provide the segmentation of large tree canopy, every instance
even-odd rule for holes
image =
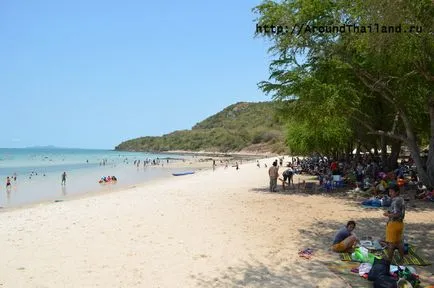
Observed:
[[[273,93],[273,99],[281,103],[282,110],[288,121],[288,144],[300,151],[315,151],[330,152],[331,148],[341,149],[351,141],[361,141],[368,146],[382,143],[380,149],[390,145],[399,149],[401,142],[408,147],[415,162],[421,179],[428,185],[434,187],[434,2],[430,0],[411,1],[387,0],[324,1],[320,0],[286,0],[277,2],[265,1],[253,10],[258,14],[257,25],[281,27],[289,33],[266,33],[257,30],[257,36],[270,38],[272,44],[269,50],[276,55],[270,66],[270,79],[259,84],[266,93]],[[420,146],[429,143],[428,159],[424,161],[420,155]]]

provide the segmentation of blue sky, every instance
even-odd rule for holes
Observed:
[[[142,136],[159,136],[176,130],[189,129],[198,122],[218,112],[227,106],[240,101],[269,101],[270,97],[263,94],[257,87],[258,82],[267,79],[270,56],[267,52],[268,46],[264,39],[254,39],[255,15],[250,11],[261,1],[193,1],[149,1],[73,0],[64,1],[52,0],[28,1],[2,0],[0,4],[0,94],[1,104],[0,120],[3,135],[0,139],[0,147],[23,147],[39,145],[53,145],[61,147],[112,149],[122,141]]]

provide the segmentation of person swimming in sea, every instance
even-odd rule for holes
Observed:
[[[7,190],[11,188],[11,181],[9,176],[7,176],[6,181],[6,188]]]

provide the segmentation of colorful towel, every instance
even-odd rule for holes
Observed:
[[[413,265],[424,266],[431,265],[431,263],[426,260],[416,253],[416,249],[414,246],[410,246],[409,249],[408,254],[404,255],[404,261],[399,265]],[[340,257],[342,261],[352,261],[350,253],[340,253]],[[392,262],[393,265],[397,265],[399,261],[399,254],[395,252],[394,255]],[[387,249],[380,251],[378,255],[384,257],[386,257],[386,253]]]

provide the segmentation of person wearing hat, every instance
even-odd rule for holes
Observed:
[[[388,211],[383,214],[386,217],[388,217],[388,221],[386,225],[386,241],[388,245],[388,256],[390,262],[393,258],[394,249],[398,249],[402,261],[403,260],[404,254],[404,245],[402,240],[403,236],[404,225],[403,221],[405,217],[405,203],[403,198],[399,196],[400,192],[398,185],[391,185],[389,188],[389,195],[392,199],[392,201]]]

